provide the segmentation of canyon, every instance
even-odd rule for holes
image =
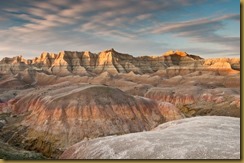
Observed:
[[[11,58],[5,57],[0,62],[0,139],[7,147],[36,152],[36,158],[85,159],[105,159],[124,158],[151,159],[155,158],[162,159],[168,158],[197,159],[202,158],[209,159],[240,158],[240,151],[238,147],[240,138],[240,110],[241,106],[240,97],[240,58],[219,58],[205,59],[199,56],[180,51],[169,51],[157,56],[135,56],[118,52],[113,49],[109,49],[96,54],[88,51],[79,52],[75,51],[63,51],[56,54],[54,53],[43,52],[40,56],[33,59],[26,59],[21,56]],[[186,151],[182,153],[177,153],[173,156],[174,151],[186,147]],[[217,147],[211,153],[207,152],[213,145]],[[173,151],[166,151],[163,146],[171,147]],[[198,153],[193,152],[201,147],[205,148]],[[186,135],[193,135],[196,139],[192,139]],[[198,142],[194,150],[190,148]],[[217,137],[223,138],[215,142]],[[156,149],[160,153],[153,153]],[[220,152],[217,148],[225,150]],[[229,135],[230,131],[235,134]],[[221,141],[227,142],[225,145]]]

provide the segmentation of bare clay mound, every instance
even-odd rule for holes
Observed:
[[[16,134],[12,135],[11,140],[4,140],[14,144],[22,144],[25,149],[38,151],[49,157],[57,157],[66,148],[84,139],[96,138],[111,135],[119,135],[129,133],[138,132],[146,130],[149,130],[166,121],[164,117],[159,111],[157,102],[143,97],[133,97],[116,88],[98,85],[80,84],[76,84],[78,85],[45,87],[44,89],[36,90],[28,93],[13,104],[12,114],[20,115],[29,113],[20,124],[19,128],[15,129]]]
[[[198,73],[194,72],[194,73],[183,76],[178,75],[169,79],[163,79],[160,84],[156,87],[151,87],[144,95],[145,97],[153,99],[159,101],[169,102],[176,105],[185,115],[187,117],[197,116],[202,115],[216,115],[223,116],[240,117],[240,75],[238,74],[225,76],[215,75],[210,75]]]
[[[240,159],[240,118],[213,116],[204,116],[202,117],[196,117],[173,121],[162,124],[152,131],[128,134],[120,136],[112,136],[94,139],[87,141],[83,141],[72,146],[65,151],[60,157],[60,159]]]

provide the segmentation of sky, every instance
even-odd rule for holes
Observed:
[[[0,58],[21,55],[26,58],[30,59],[40,55],[44,51],[57,53],[64,50],[71,51],[90,51],[96,53],[104,50],[113,48],[118,52],[130,54],[134,56],[153,55],[161,55],[169,50],[180,50],[192,54],[199,55],[204,58],[229,57],[240,57],[240,0],[20,0],[0,0]]]

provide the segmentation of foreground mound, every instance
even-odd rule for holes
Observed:
[[[168,122],[159,126],[152,131],[138,133],[134,133],[120,136],[112,136],[85,141],[83,141],[74,145],[68,149],[61,155],[60,159],[240,159],[240,118],[209,116],[204,117],[196,117]]]
[[[155,101],[145,98],[131,96],[116,88],[99,85],[94,85],[81,84],[77,85],[72,85],[68,86],[60,85],[45,87],[45,89],[36,90],[26,94],[25,96],[14,102],[12,114],[19,115],[28,113],[21,122],[19,127],[15,130],[11,129],[11,132],[4,131],[6,141],[13,144],[22,144],[25,149],[34,150],[38,151],[49,157],[56,157],[65,148],[84,139],[88,139],[93,138],[111,135],[118,135],[146,130],[150,130],[165,121],[165,117],[161,114]],[[10,139],[6,136],[14,132],[17,132]]]

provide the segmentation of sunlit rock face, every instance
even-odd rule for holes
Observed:
[[[240,69],[240,58],[216,58],[212,59],[207,59],[205,60],[203,65],[208,67],[211,71],[214,71],[218,73],[216,74],[223,75],[238,74],[238,72]]]
[[[224,117],[206,116],[204,117],[198,117],[190,118],[168,122],[161,125],[151,131],[128,134],[120,136],[112,136],[83,141],[76,144],[67,149],[60,157],[62,159],[240,159],[240,118]]]
[[[96,55],[91,53],[87,51],[83,52],[75,52],[63,51],[58,54],[49,54],[49,53],[46,55],[42,54],[40,58],[41,59],[34,60],[33,63],[34,65],[38,65],[39,63],[39,67],[47,67],[46,71],[52,74],[60,76],[66,76],[72,74],[81,75],[85,75],[87,74],[86,70],[94,67],[95,65]],[[43,65],[44,66],[40,66],[40,60]]]
[[[57,54],[53,53],[43,52],[40,56],[33,59],[27,60],[19,56],[12,58],[5,58],[0,61],[0,69],[1,73],[16,74],[27,69],[32,68],[39,68],[39,70],[47,74],[50,74],[58,76],[79,75],[84,75],[99,74],[105,72],[107,72],[111,74],[126,73],[132,72],[136,74],[148,74],[154,73],[158,71],[165,71],[163,76],[170,77],[181,75],[185,75],[196,71],[205,72],[214,72],[220,75],[238,74],[240,70],[240,59],[236,58],[228,59],[230,58],[208,59],[204,59],[198,56],[189,54],[185,52],[179,51],[169,51],[164,54],[160,56],[147,56],[133,57],[132,55],[120,53],[113,49],[109,49],[98,53],[99,54],[92,53],[88,51],[79,52],[75,51],[62,51]]]
[[[15,56],[17,57],[10,58],[6,57],[1,60],[0,63],[0,73],[3,74],[15,74],[26,69],[27,67],[28,69],[27,60],[25,59],[21,56]]]

